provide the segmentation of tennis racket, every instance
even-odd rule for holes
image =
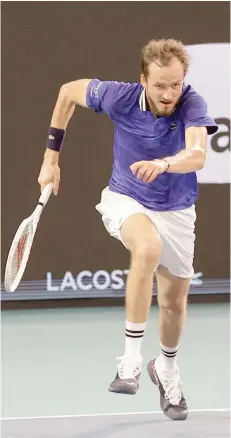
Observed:
[[[53,184],[51,183],[45,186],[39,199],[36,207],[31,215],[22,221],[15,235],[10,248],[7,260],[5,272],[5,290],[8,292],[14,292],[18,285],[24,273],[28,260],[38,224],[40,219],[41,214],[45,206],[48,201],[53,189]]]

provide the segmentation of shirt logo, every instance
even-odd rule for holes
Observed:
[[[93,86],[91,92],[91,97],[93,93],[95,97],[96,98],[98,99],[99,98],[99,94],[98,93],[99,89],[102,84],[102,82],[101,82],[98,84]]]
[[[172,122],[170,126],[170,128],[171,130],[175,130],[176,128],[176,123]]]

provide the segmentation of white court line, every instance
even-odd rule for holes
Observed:
[[[1,418],[2,421],[25,420],[29,420],[50,419],[58,419],[73,418],[94,417],[115,416],[136,415],[144,415],[163,414],[163,412],[161,411],[149,411],[145,412],[133,412],[111,413],[106,413],[84,414],[68,415],[52,416],[48,416],[26,417],[17,417]],[[230,408],[224,408],[220,409],[199,409],[191,410],[187,411],[190,413],[197,412],[230,412]]]

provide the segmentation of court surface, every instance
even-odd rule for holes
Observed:
[[[146,365],[151,358],[156,357],[159,351],[157,331],[157,307],[152,307],[143,343],[144,369],[140,379],[140,391],[134,396],[120,395],[109,393],[107,389],[116,372],[116,357],[123,355],[124,339],[124,308],[57,309],[8,311],[2,312],[2,360],[1,375],[2,379],[1,428],[1,438],[154,438],[198,438],[230,438],[230,350],[229,329],[230,313],[229,304],[197,305],[189,305],[187,322],[181,344],[178,361],[180,366],[183,389],[189,408],[189,416],[186,421],[174,422],[165,417],[160,411],[158,392],[149,379],[146,370]]]
[[[139,437],[148,438],[158,437],[167,438],[171,437],[204,438],[210,437],[225,438],[230,436],[230,430],[229,425],[230,417],[229,412],[221,411],[194,411],[189,413],[188,420],[181,422],[174,422],[163,416],[163,414],[158,412],[109,415],[50,418],[11,420],[4,420],[2,426],[2,437],[11,438],[15,437],[22,438],[73,438],[77,437],[82,438],[141,438]]]

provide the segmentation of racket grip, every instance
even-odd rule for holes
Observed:
[[[45,186],[39,199],[39,203],[41,203],[45,206],[48,201],[51,194],[53,190],[53,185],[54,184],[50,183]]]

